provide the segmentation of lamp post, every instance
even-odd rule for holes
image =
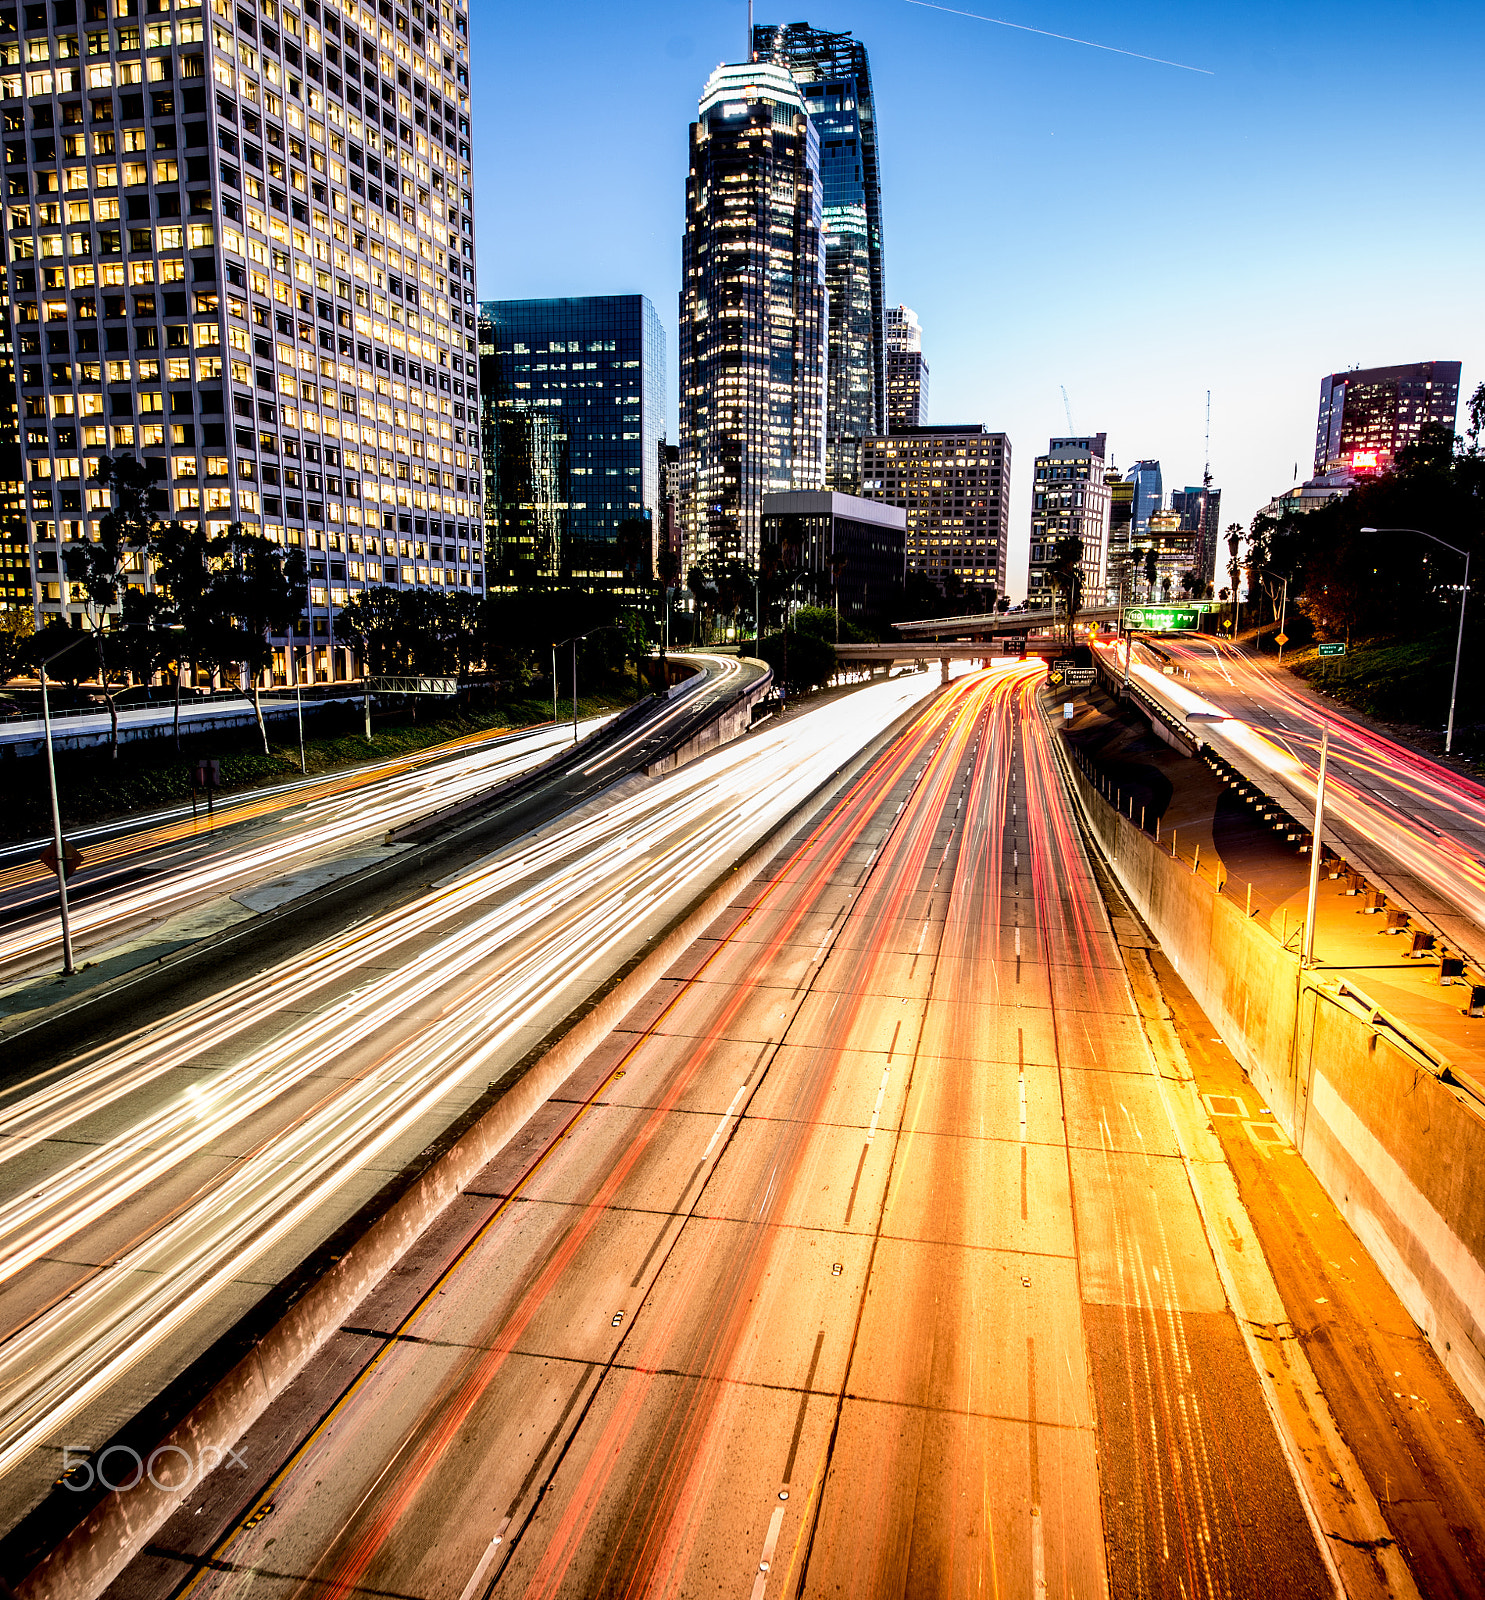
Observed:
[[[1308,970],[1314,963],[1314,939],[1320,863],[1322,852],[1321,836],[1323,823],[1328,761],[1329,727],[1325,724],[1322,729],[1313,829],[1302,966]]]
[[[75,971],[72,946],[67,891],[67,864],[61,826],[48,698],[46,669],[49,664],[84,641],[85,636],[79,636],[41,660],[38,665],[42,703],[53,840],[59,889],[59,906],[64,958],[63,975],[72,975]]]
[[[1454,668],[1446,735],[1445,754],[1452,754],[1452,745],[1469,582],[1470,552],[1460,548],[1425,530],[1410,528],[1382,528],[1362,527],[1361,533],[1412,533],[1426,538],[1463,557],[1465,562]]]
[[[1289,580],[1271,569],[1262,569],[1260,575],[1276,579],[1282,586],[1281,608],[1278,633],[1278,661],[1281,666],[1285,634],[1285,623],[1287,615],[1287,589]],[[1269,592],[1271,598],[1271,588]]]

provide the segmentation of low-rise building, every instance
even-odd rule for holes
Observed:
[[[806,574],[799,587],[814,604],[833,605],[847,620],[859,620],[884,611],[901,593],[906,575],[907,511],[877,500],[824,490],[794,490],[764,496],[762,520],[764,547],[783,546],[798,554],[794,558]]]

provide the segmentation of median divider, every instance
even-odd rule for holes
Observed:
[[[469,1110],[146,1407],[97,1453],[117,1447],[163,1463],[157,1473],[130,1490],[73,1492],[58,1487],[0,1542],[0,1572],[26,1574],[13,1584],[18,1600],[94,1600],[139,1553],[180,1504],[167,1462],[221,1461],[363,1299],[676,961],[809,821],[933,703],[932,694],[919,701],[829,775],[762,839],[718,870],[710,885],[496,1082]]]

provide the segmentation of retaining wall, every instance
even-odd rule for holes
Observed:
[[[1244,905],[1217,890],[1102,798],[1063,751],[1063,766],[1092,834],[1130,900],[1290,1138],[1382,1270],[1475,1410],[1485,1416],[1485,1152],[1485,1106],[1455,1074],[1451,1064],[1339,975],[1302,971],[1299,955],[1246,915]]]

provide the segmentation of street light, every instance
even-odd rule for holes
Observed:
[[[46,669],[49,664],[85,641],[87,635],[80,635],[38,662],[42,703],[50,802],[53,830],[53,847],[56,858],[56,871],[59,887],[59,904],[64,960],[63,975],[72,975],[75,971],[71,938],[67,889],[67,864],[61,827],[47,687]]]
[[[1469,582],[1470,552],[1455,546],[1428,531],[1414,528],[1382,528],[1364,527],[1359,530],[1366,534],[1389,533],[1412,533],[1426,538],[1464,557],[1465,564],[1454,670],[1446,735],[1445,754],[1452,754],[1452,745],[1458,684],[1460,668]]]
[[[1282,583],[1282,595],[1278,634],[1278,663],[1282,666],[1282,655],[1285,637],[1285,625],[1287,614],[1287,597],[1288,579],[1272,569],[1260,569],[1259,576],[1274,578]],[[1271,588],[1269,592],[1271,599]]]

